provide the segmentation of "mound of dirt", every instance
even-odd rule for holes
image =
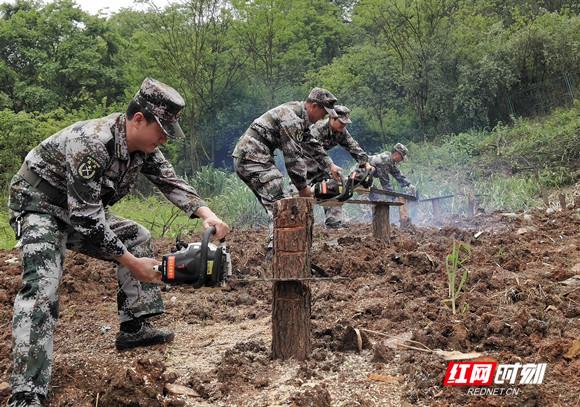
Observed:
[[[353,225],[343,230],[326,230],[316,225],[311,260],[330,276],[345,276],[350,280],[312,283],[312,355],[306,362],[271,360],[271,312],[272,290],[270,283],[236,282],[223,289],[176,287],[163,287],[166,313],[154,322],[176,331],[174,343],[117,353],[113,342],[119,326],[116,320],[116,284],[113,264],[68,252],[60,295],[61,314],[55,337],[55,361],[49,406],[293,406],[486,405],[575,405],[578,401],[579,376],[580,294],[580,211],[569,209],[552,213],[478,214],[475,218],[450,218],[441,228],[427,227],[394,228],[391,245],[372,238],[370,225]],[[543,385],[520,385],[518,397],[467,396],[466,388],[442,387],[447,363],[434,353],[396,346],[388,339],[398,335],[410,339],[421,349],[479,352],[501,363],[548,363]],[[9,395],[12,305],[20,283],[18,252],[0,251],[0,327],[0,401]],[[263,248],[267,230],[236,230],[229,239],[235,277],[266,277],[272,274]],[[456,315],[451,312],[445,260],[455,240],[470,245],[471,251],[464,268],[470,271],[464,291],[458,300]],[[157,256],[169,251],[173,241],[165,239],[154,242]],[[200,241],[200,236],[189,236],[190,241]]]

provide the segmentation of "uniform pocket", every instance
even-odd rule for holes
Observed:
[[[264,173],[263,173],[258,176],[258,180],[263,184],[267,183],[276,179],[283,178],[283,176],[279,173],[273,171],[269,171]]]

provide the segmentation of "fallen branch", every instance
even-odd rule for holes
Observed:
[[[443,358],[446,360],[465,360],[478,358],[483,356],[483,354],[476,352],[465,353],[457,351],[447,351],[439,349],[431,349],[424,344],[406,337],[412,334],[409,332],[404,334],[393,336],[388,335],[381,332],[371,330],[362,328],[358,330],[387,338],[385,345],[391,348],[395,349],[399,347],[406,349],[419,351],[434,354]],[[419,346],[412,346],[403,342],[407,342]]]

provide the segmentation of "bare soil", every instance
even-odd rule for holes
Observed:
[[[55,337],[55,361],[49,406],[383,406],[420,405],[567,406],[580,405],[579,344],[580,291],[571,278],[580,274],[580,210],[568,209],[548,215],[543,211],[511,214],[479,214],[473,218],[452,217],[439,227],[394,228],[391,244],[373,239],[369,225],[354,225],[334,232],[315,226],[312,261],[333,276],[350,277],[349,281],[312,283],[312,357],[304,362],[271,360],[271,285],[267,283],[231,283],[227,288],[194,290],[188,287],[165,287],[163,293],[167,312],[154,323],[173,329],[177,335],[173,343],[122,352],[115,351],[114,341],[118,328],[115,299],[116,287],[113,265],[70,252],[66,259],[66,270],[60,290],[61,314]],[[519,385],[519,396],[468,396],[466,388],[442,387],[447,362],[432,353],[386,347],[384,336],[363,331],[363,350],[358,352],[351,328],[362,328],[391,336],[405,334],[429,348],[482,353],[502,363],[549,363],[543,385]],[[20,283],[18,251],[0,251],[0,401],[7,399],[10,368],[12,304]],[[263,249],[266,230],[235,230],[228,242],[232,253],[235,278],[270,276],[270,266]],[[472,272],[456,316],[445,301],[448,291],[444,260],[455,240],[469,244],[473,250],[466,266]],[[158,256],[169,251],[173,242],[167,239],[154,242]]]

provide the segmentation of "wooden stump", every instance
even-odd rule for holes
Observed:
[[[400,226],[402,227],[406,227],[410,225],[409,208],[409,202],[404,198],[399,196],[398,201],[402,203],[403,203],[403,205],[399,207]]]
[[[434,221],[439,221],[441,218],[441,207],[439,199],[433,199],[432,201],[432,205]]]
[[[559,199],[560,206],[562,210],[566,210],[567,209],[566,198],[564,194],[563,193],[559,193],[558,197]]]
[[[471,217],[475,215],[477,210],[477,206],[475,194],[473,192],[469,192],[467,195],[468,205],[468,211],[467,215]]]
[[[390,213],[388,204],[376,203],[373,208],[373,237],[384,240],[390,243],[390,222],[389,215]]]
[[[312,201],[304,198],[288,198],[276,202],[274,209],[274,238],[273,277],[286,279],[311,277],[311,256],[310,252],[312,243],[313,211]],[[311,296],[309,284],[301,281],[285,281],[273,283],[272,334],[272,358],[285,360],[293,357],[299,360],[305,360],[311,352]]]

